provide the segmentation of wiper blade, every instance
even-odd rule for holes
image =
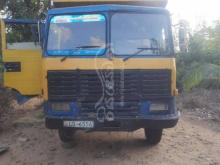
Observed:
[[[140,47],[142,48],[136,48],[139,50],[137,52],[124,58],[123,61],[126,61],[132,57],[138,55],[144,51],[147,50],[151,50],[155,51],[155,50],[159,51],[161,49],[157,48],[151,48],[145,47],[147,48],[143,47],[144,48]]]
[[[142,48],[138,48],[136,49],[145,50],[159,50],[159,48],[150,48],[140,47]]]
[[[89,49],[92,48],[90,49],[95,48],[100,48],[102,46],[90,45],[86,45],[82,46],[77,46],[76,49]]]
[[[81,49],[90,49],[95,48],[99,48],[102,46],[95,46],[89,45],[86,45],[82,46],[78,46],[74,48],[74,52],[79,51]],[[66,60],[69,56],[66,56],[62,58],[61,61],[62,62]]]

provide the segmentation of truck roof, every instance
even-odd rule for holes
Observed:
[[[98,12],[115,11],[122,11],[139,12],[143,12],[158,13],[169,14],[169,13],[166,9],[162,8],[157,8],[147,7],[139,6],[121,5],[92,5],[88,6],[72,7],[64,8],[60,8],[50,9],[48,12],[49,15],[61,14],[72,13],[86,13],[84,12],[90,13]]]
[[[62,7],[79,6],[95,5],[106,4],[114,4],[131,5],[143,6],[158,7],[165,7],[167,4],[168,0],[51,0],[53,3],[55,7]]]

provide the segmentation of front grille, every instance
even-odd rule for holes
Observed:
[[[107,70],[99,70],[98,72],[95,70],[71,70],[69,71],[48,71],[48,96],[50,101],[62,101],[77,102],[80,106],[80,107],[86,111],[89,111],[93,109],[91,106],[98,102],[102,97],[105,92],[105,96],[113,98],[114,103],[123,102],[131,103],[126,106],[126,109],[134,109],[137,107],[137,103],[148,100],[157,99],[163,99],[167,98],[171,96],[171,70],[115,70],[111,71]],[[114,104],[114,108],[118,107],[118,111],[120,111],[120,106]],[[112,94],[108,95],[110,91]],[[101,81],[103,79],[106,81]]]
[[[113,93],[114,101],[121,101],[122,96],[125,101],[136,101],[153,99],[160,98],[165,98],[170,96],[171,92],[171,70],[124,70],[126,71],[115,70],[112,72],[103,70],[99,72],[101,73],[112,74],[112,79],[114,89],[112,93]],[[103,88],[100,76],[98,76],[97,72],[92,70],[75,70],[73,71],[48,71],[48,90],[49,100],[54,101],[67,101],[90,102],[97,102],[102,96],[103,90],[107,90],[111,88]],[[107,78],[104,80],[109,81],[109,79]],[[105,86],[109,82],[105,82]]]

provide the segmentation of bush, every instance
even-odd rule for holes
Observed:
[[[220,89],[220,79],[205,79],[201,81],[201,82],[197,87],[199,88],[210,89],[208,90],[213,89]]]
[[[177,57],[177,86],[180,90],[181,92],[181,89],[187,91],[191,90],[192,88],[197,87],[208,89],[220,89],[220,65],[217,64],[219,63],[218,59],[220,56],[214,56],[210,55],[209,58],[205,55],[195,55],[187,53],[188,54],[179,54]]]
[[[177,56],[177,84],[180,89],[186,90],[190,90],[195,87],[205,88],[212,89],[220,89],[220,21],[216,21],[213,26],[208,26],[204,24],[198,29],[190,36],[189,45],[189,53],[179,53]]]

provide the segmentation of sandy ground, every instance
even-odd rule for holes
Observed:
[[[87,165],[99,164],[101,165],[124,164],[128,165],[139,164],[153,164],[168,165],[172,164],[185,165],[220,165],[220,121],[212,116],[217,116],[220,114],[210,113],[197,113],[200,109],[192,108],[191,110],[183,111],[182,116],[178,124],[175,128],[165,130],[161,143],[156,146],[150,146],[145,143],[144,138],[144,132],[142,129],[131,133],[107,133],[97,132],[91,133],[77,132],[73,146],[71,147],[62,144],[59,139],[56,131],[46,129],[40,115],[39,116],[41,109],[36,110],[32,110],[28,112],[20,111],[18,115],[16,115],[16,121],[12,127],[8,126],[0,135],[0,144],[8,145],[11,148],[5,153],[0,156],[0,165],[12,165],[16,164],[21,165]],[[12,116],[11,120],[15,120]]]

